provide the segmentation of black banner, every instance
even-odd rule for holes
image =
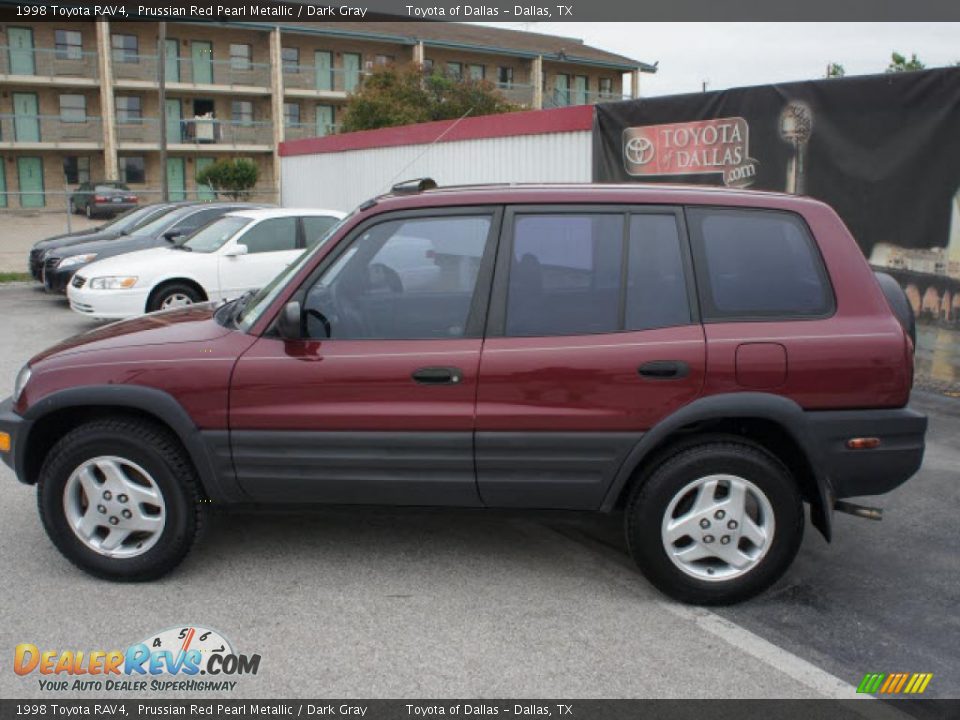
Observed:
[[[948,68],[927,71],[798,82],[638,100],[598,106],[594,137],[594,180],[600,182],[636,181],[698,183],[807,194],[826,202],[838,211],[868,256],[878,242],[908,249],[946,247],[959,232],[956,208],[960,186],[960,69]]]
[[[814,700],[459,700],[220,700],[203,698],[157,701],[103,700],[0,700],[0,719],[94,717],[133,720],[177,717],[187,720],[209,720],[213,718],[323,718],[338,717],[368,720],[412,720],[426,718],[509,718],[582,720],[733,720],[865,720],[915,717],[926,720],[945,720],[960,717],[960,701],[911,700],[907,701],[879,701],[865,695],[863,700],[838,701]]]

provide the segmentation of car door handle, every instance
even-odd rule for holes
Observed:
[[[638,368],[639,374],[645,378],[658,379],[677,379],[685,377],[689,374],[689,368],[688,364],[682,361],[662,360],[658,360],[645,363]]]
[[[411,375],[414,381],[420,384],[431,385],[442,385],[457,384],[461,382],[463,378],[463,371],[458,368],[450,367],[426,367],[415,370]]]

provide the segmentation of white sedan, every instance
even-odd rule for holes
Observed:
[[[333,210],[283,209],[259,209],[230,212],[197,231],[184,241],[174,240],[170,246],[127,253],[89,264],[74,276],[68,287],[70,306],[75,312],[97,319],[120,319],[205,301],[230,300],[248,291],[265,285],[303,252],[322,240],[344,214]]]

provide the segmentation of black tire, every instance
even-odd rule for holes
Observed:
[[[204,524],[204,506],[195,469],[174,435],[161,426],[134,419],[117,418],[94,421],[72,430],[57,442],[44,461],[38,481],[38,507],[45,530],[53,543],[68,560],[91,575],[110,580],[135,582],[152,580],[167,574],[186,557]],[[70,475],[85,461],[103,455],[118,456],[135,463],[149,473],[161,491],[166,509],[166,522],[155,545],[141,555],[127,558],[110,558],[84,545],[69,526],[64,508],[64,491]]]
[[[190,299],[192,303],[204,302],[203,295],[193,286],[186,283],[176,282],[172,282],[161,286],[152,292],[147,302],[146,311],[151,312],[161,310],[165,301],[172,296],[179,294],[183,294]]]
[[[794,560],[802,541],[804,526],[804,508],[796,482],[786,467],[776,458],[757,445],[735,441],[710,441],[686,447],[667,459],[633,489],[627,505],[625,524],[628,545],[632,556],[644,575],[663,593],[682,602],[700,605],[725,605],[742,601],[761,593],[779,579]],[[716,474],[730,474],[749,480],[764,494],[772,507],[775,527],[769,548],[754,566],[744,573],[728,580],[703,580],[685,573],[668,556],[661,533],[664,516],[675,496],[694,480]]]

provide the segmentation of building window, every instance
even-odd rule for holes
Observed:
[[[300,57],[300,52],[299,48],[284,47],[282,50],[282,64],[284,73],[293,74],[299,73]]]
[[[473,81],[482,81],[485,77],[485,66],[481,64],[470,64],[468,67],[468,77]]]
[[[118,158],[120,182],[130,184],[140,184],[145,183],[145,163],[143,156],[122,156]]]
[[[116,106],[117,123],[136,124],[142,123],[142,98],[138,96],[121,96],[117,95],[115,100]]]
[[[67,156],[63,158],[63,171],[65,178],[66,184],[78,184],[90,182],[90,158],[87,156]]]
[[[238,101],[236,100],[231,103],[232,122],[247,125],[252,124],[253,120],[253,105],[252,101]]]
[[[429,58],[425,58],[423,65],[424,72],[427,74],[432,74],[434,69],[434,61]]]
[[[446,66],[448,75],[456,79],[461,79],[463,72],[462,64],[458,62],[447,62]]]
[[[611,96],[613,93],[613,82],[612,78],[606,77],[600,77],[599,80],[599,91],[601,96]]]
[[[512,86],[514,69],[511,67],[501,67],[498,68],[498,84],[501,86],[508,87]]]
[[[86,96],[79,94],[61,94],[59,97],[60,115],[61,122],[68,123],[81,123],[86,121]]]
[[[284,103],[284,125],[288,127],[291,126],[298,126],[300,123],[300,107],[299,103]]]
[[[78,60],[82,58],[82,35],[79,31],[59,30],[55,30],[55,43],[56,59],[61,60]]]
[[[243,71],[251,69],[252,46],[248,44],[232,44],[230,46],[230,63],[231,69]]]
[[[383,66],[392,65],[395,61],[395,57],[391,55],[381,54],[375,55],[375,62],[374,60],[376,66]]]
[[[114,63],[139,63],[138,37],[136,35],[118,34],[111,35],[112,53],[112,58]]]

